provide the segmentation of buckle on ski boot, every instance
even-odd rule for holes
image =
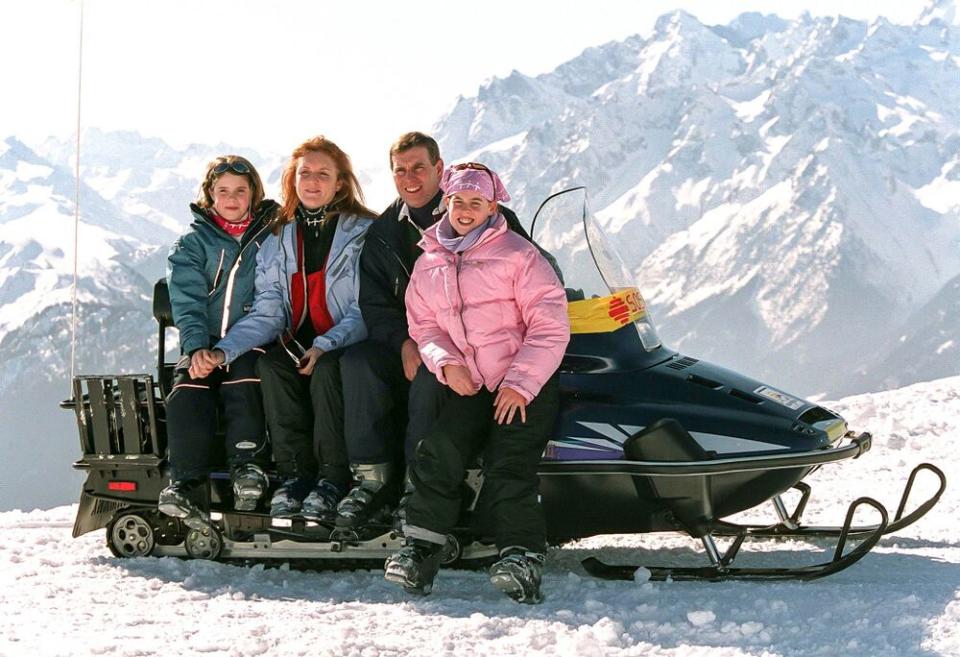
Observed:
[[[488,572],[491,583],[499,590],[515,601],[526,604],[538,604],[544,600],[541,588],[542,568],[545,562],[545,555],[537,552],[527,551],[521,548],[508,548],[502,552],[502,558],[491,566]]]

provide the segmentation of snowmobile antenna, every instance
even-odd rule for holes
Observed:
[[[83,16],[84,2],[80,0],[78,55],[77,104],[76,120],[75,195],[74,237],[72,301],[70,375],[68,385],[72,388],[76,367],[77,320],[78,310],[78,250],[80,203],[80,143],[82,83],[83,27]]]

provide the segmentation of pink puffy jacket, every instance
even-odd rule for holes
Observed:
[[[468,367],[477,390],[483,384],[493,393],[501,384],[516,390],[530,402],[558,368],[570,338],[565,292],[552,268],[533,245],[517,234],[509,231],[502,215],[498,216],[475,244],[458,256],[439,243],[435,229],[428,230],[419,244],[425,250],[416,262],[406,294],[406,305],[410,336],[416,342],[426,367],[445,385],[442,367],[450,363]],[[439,222],[449,221],[446,214]]]

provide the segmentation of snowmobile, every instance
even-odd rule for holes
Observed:
[[[541,494],[551,544],[598,535],[678,531],[702,542],[706,558],[703,567],[643,565],[652,580],[759,580],[814,579],[845,569],[866,555],[882,536],[915,522],[936,504],[947,485],[943,472],[932,464],[921,463],[910,473],[893,520],[878,501],[864,496],[850,503],[842,525],[808,527],[801,518],[813,489],[802,480],[818,468],[859,457],[871,448],[871,435],[849,430],[844,419],[830,410],[743,375],[663,347],[641,294],[612,242],[587,207],[586,189],[578,187],[551,196],[541,205],[529,229],[533,240],[554,257],[567,289],[572,335],[561,369],[562,407],[540,465]],[[311,567],[375,567],[402,545],[403,536],[388,520],[349,530],[298,519],[271,519],[266,510],[235,512],[228,472],[213,473],[210,478],[211,525],[198,530],[157,512],[157,495],[167,483],[164,399],[169,390],[173,365],[165,360],[165,335],[172,322],[165,281],[155,287],[153,311],[159,325],[157,374],[78,376],[73,380],[73,397],[60,405],[75,411],[83,455],[73,466],[86,472],[73,537],[106,527],[106,546],[118,557],[170,556],[307,564]],[[777,537],[828,537],[834,540],[832,560],[807,566],[776,568],[739,567],[733,564],[746,540]],[[488,564],[496,554],[484,524],[482,466],[469,472],[461,527],[449,536],[444,563],[464,566]],[[610,565],[590,556],[581,563],[590,575],[611,579],[632,578],[640,565]],[[764,504],[772,506],[773,523],[765,525],[730,522],[729,516]],[[938,479],[935,493],[907,512],[914,481],[921,475]],[[794,488],[800,499],[789,509],[783,495]],[[855,525],[863,507],[874,522]],[[725,551],[718,548],[717,537],[731,539]]]

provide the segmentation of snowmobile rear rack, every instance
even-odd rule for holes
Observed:
[[[844,570],[858,561],[870,551],[884,534],[888,524],[888,513],[881,503],[866,496],[853,501],[848,509],[844,523],[838,535],[833,557],[830,561],[810,566],[773,568],[743,568],[731,566],[745,540],[755,536],[765,536],[747,529],[741,530],[721,557],[710,534],[700,537],[711,561],[711,566],[697,567],[679,567],[616,565],[607,564],[594,557],[590,557],[580,562],[587,573],[595,577],[608,580],[633,580],[641,574],[641,568],[648,572],[650,581],[761,581],[784,580],[813,580]],[[870,533],[861,534],[862,541],[854,548],[844,555],[847,540],[851,535],[853,518],[858,508],[865,505],[872,507],[880,514],[880,521]]]
[[[83,468],[93,462],[119,461],[126,466],[138,465],[155,468],[163,457],[166,447],[158,429],[158,413],[153,377],[147,374],[132,375],[78,376],[74,378],[72,399],[61,402],[60,406],[75,411],[83,456],[74,466]]]

